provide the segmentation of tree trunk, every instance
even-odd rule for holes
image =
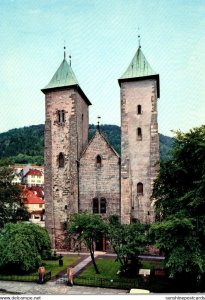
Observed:
[[[94,253],[94,249],[93,251],[94,248],[92,244],[90,247],[91,248],[89,248],[92,261],[94,267],[96,272],[96,274],[100,274],[100,273],[97,267],[95,260]]]

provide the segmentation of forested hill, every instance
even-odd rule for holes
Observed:
[[[8,158],[12,163],[29,163],[33,164],[42,165],[43,163],[44,132],[44,125],[36,125],[15,129],[10,130],[6,132],[0,134],[0,159]],[[116,125],[101,125],[100,128],[109,142],[116,150],[120,154],[121,150],[120,139],[120,127]],[[167,136],[160,134],[160,154],[162,159],[166,159],[166,158],[174,140]],[[89,139],[93,137],[96,129],[96,125],[91,124],[89,127]]]

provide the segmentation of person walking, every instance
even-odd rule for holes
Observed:
[[[67,284],[71,286],[73,286],[73,267],[71,266],[67,268]]]
[[[39,282],[41,285],[44,281],[45,274],[46,270],[45,272],[45,268],[42,264],[42,266],[40,266],[38,270]]]

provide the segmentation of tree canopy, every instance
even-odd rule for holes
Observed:
[[[155,183],[153,193],[153,198],[157,200],[155,204],[156,208],[157,223],[153,225],[151,231],[155,239],[157,247],[164,251],[166,258],[166,264],[172,275],[183,272],[189,272],[196,273],[205,272],[205,257],[204,253],[205,247],[205,159],[205,126],[200,127],[192,129],[187,133],[177,132],[175,141],[172,152],[172,156],[166,161],[161,162],[159,175]]]
[[[105,235],[107,231],[107,226],[105,222],[103,220],[100,215],[91,214],[86,212],[85,212],[77,214],[73,214],[67,224],[68,236],[73,239],[74,243],[74,247],[75,246],[77,250],[82,243],[86,245],[89,250],[90,254],[96,273],[98,274],[100,273],[98,269],[96,264],[94,255],[95,249],[95,243]]]
[[[27,272],[32,271],[38,268],[41,263],[43,258],[49,257],[51,252],[51,246],[49,237],[47,231],[39,226],[35,224],[28,224],[21,222],[15,224],[7,223],[4,227],[0,232],[0,270],[3,270],[4,272],[13,273]]]
[[[17,185],[13,185],[12,182],[13,177],[14,179],[14,170],[6,166],[2,167],[0,165],[0,228],[4,226],[5,223],[10,222],[14,219],[15,219],[15,215],[18,207],[19,207],[21,202],[20,193],[20,189]]]
[[[139,261],[138,257],[145,249],[148,243],[147,225],[141,224],[138,220],[130,224],[120,224],[114,216],[110,216],[109,232],[109,236],[113,249],[117,256],[117,260],[120,262],[121,268],[122,273],[131,274],[135,273],[135,276],[139,268]]]

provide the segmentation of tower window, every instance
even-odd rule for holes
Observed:
[[[97,155],[96,160],[96,164],[97,168],[101,168],[102,166],[102,160],[100,155]]]
[[[99,213],[99,207],[98,198],[94,198],[93,201],[93,213],[95,214]]]
[[[64,155],[61,151],[58,158],[58,160],[59,168],[63,168],[64,167],[64,163],[65,159],[64,160]]]
[[[100,213],[106,213],[106,199],[105,198],[101,198],[100,201]]]
[[[137,194],[139,195],[143,195],[143,185],[140,181],[137,185]]]
[[[63,110],[58,110],[58,122],[60,123],[64,123],[65,121],[65,111]]]
[[[138,140],[142,140],[142,129],[141,128],[137,128],[137,138]]]
[[[141,105],[138,105],[137,108],[137,114],[142,114],[142,112]]]

